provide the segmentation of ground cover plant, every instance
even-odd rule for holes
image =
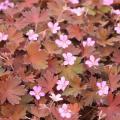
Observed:
[[[120,120],[120,0],[10,0],[0,0],[0,120]]]

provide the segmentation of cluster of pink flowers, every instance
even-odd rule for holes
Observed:
[[[27,35],[29,40],[32,41],[36,41],[38,39],[39,35],[34,32],[35,31],[31,29],[25,34]]]
[[[14,3],[9,1],[10,0],[5,0],[5,1],[0,3],[0,11],[8,9],[9,7],[12,8],[14,7]]]
[[[0,43],[2,41],[6,41],[8,39],[8,35],[1,32],[0,33]]]
[[[109,90],[109,88],[106,82],[107,81],[103,81],[101,82],[97,82],[97,84],[96,84],[99,90],[97,93],[101,96],[107,95]]]

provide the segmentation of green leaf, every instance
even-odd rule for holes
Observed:
[[[72,96],[76,97],[77,95],[81,93],[79,89],[77,88],[78,89],[74,88],[67,88],[63,93],[62,95],[67,96]]]
[[[85,70],[84,66],[81,62],[80,64],[81,61],[80,58],[77,58],[76,62],[74,63],[76,64],[69,66],[71,65],[59,68],[61,69],[61,76],[64,76],[68,79],[72,79],[78,74],[82,74]]]
[[[102,6],[99,10],[103,13],[109,13],[111,10],[111,8],[107,6]]]

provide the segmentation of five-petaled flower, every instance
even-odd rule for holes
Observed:
[[[72,55],[72,53],[67,52],[69,53],[64,53],[62,54],[64,58],[64,63],[62,64],[67,65],[73,65],[76,59],[76,57]]]
[[[120,35],[120,23],[118,23],[116,27],[114,29],[118,35],[119,33]]]
[[[70,9],[70,11],[78,16],[80,16],[85,12],[85,8],[83,7],[77,7],[79,8]]]
[[[41,97],[46,95],[44,94],[46,93],[42,92],[42,90],[41,86],[34,86],[33,89],[34,90],[29,92],[29,93],[31,96],[35,96],[35,97],[38,101],[40,98]]]
[[[97,93],[101,96],[107,95],[109,90],[109,88],[107,84],[106,85],[106,81],[101,81],[103,82],[97,82],[96,84],[98,88],[99,89]]]
[[[96,41],[92,40],[92,38],[87,38],[87,40],[82,42],[83,46],[84,47],[89,46],[87,47],[91,46],[94,46],[95,42]]]
[[[94,66],[98,66],[99,65],[98,61],[99,63],[100,58],[94,59],[96,58],[92,55],[91,54],[89,60],[86,60],[85,63],[87,65],[90,67]]]
[[[55,34],[56,33],[60,30],[60,26],[59,26],[58,22],[54,23],[50,22],[49,21],[48,26],[52,32],[53,33]]]
[[[109,5],[113,4],[114,0],[103,0],[103,5]]]
[[[51,92],[49,97],[55,102],[57,102],[63,100],[63,97],[62,99],[61,94],[57,94],[56,96],[53,92]]]
[[[3,10],[5,10],[9,8],[9,7],[12,8],[14,7],[14,3],[9,1],[10,0],[5,0],[5,1],[0,3],[0,11]]]
[[[55,42],[58,46],[59,47],[63,48],[67,48],[71,43],[71,41],[69,40],[67,35],[60,35],[59,39],[56,39]]]
[[[31,29],[25,34],[27,35],[29,40],[32,41],[36,41],[38,39],[39,35],[34,32],[35,31]]]
[[[58,111],[61,117],[64,118],[71,118],[72,114],[72,111],[69,109],[67,104],[63,104],[62,107],[59,108]]]
[[[57,81],[57,90],[62,90],[63,92],[68,85],[69,85],[69,81],[65,80],[65,77],[63,75],[60,80]]]
[[[68,0],[73,4],[78,4],[79,2],[79,0]]]
[[[1,32],[0,33],[0,41],[6,41],[8,39],[8,35]]]
[[[120,15],[120,10],[118,9],[114,10],[113,8],[111,12],[112,13],[116,15]]]

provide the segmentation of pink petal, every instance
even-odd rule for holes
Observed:
[[[48,25],[49,28],[53,28],[53,23],[51,22],[49,22]]]
[[[94,64],[95,59],[96,58],[92,55],[90,55],[90,62],[91,60]]]
[[[38,100],[41,98],[39,97],[41,96],[37,95],[34,97]]]
[[[94,66],[93,65],[91,61],[88,60],[84,63],[90,67]]]
[[[34,91],[30,91],[29,94],[33,96],[35,95],[35,92]]]

